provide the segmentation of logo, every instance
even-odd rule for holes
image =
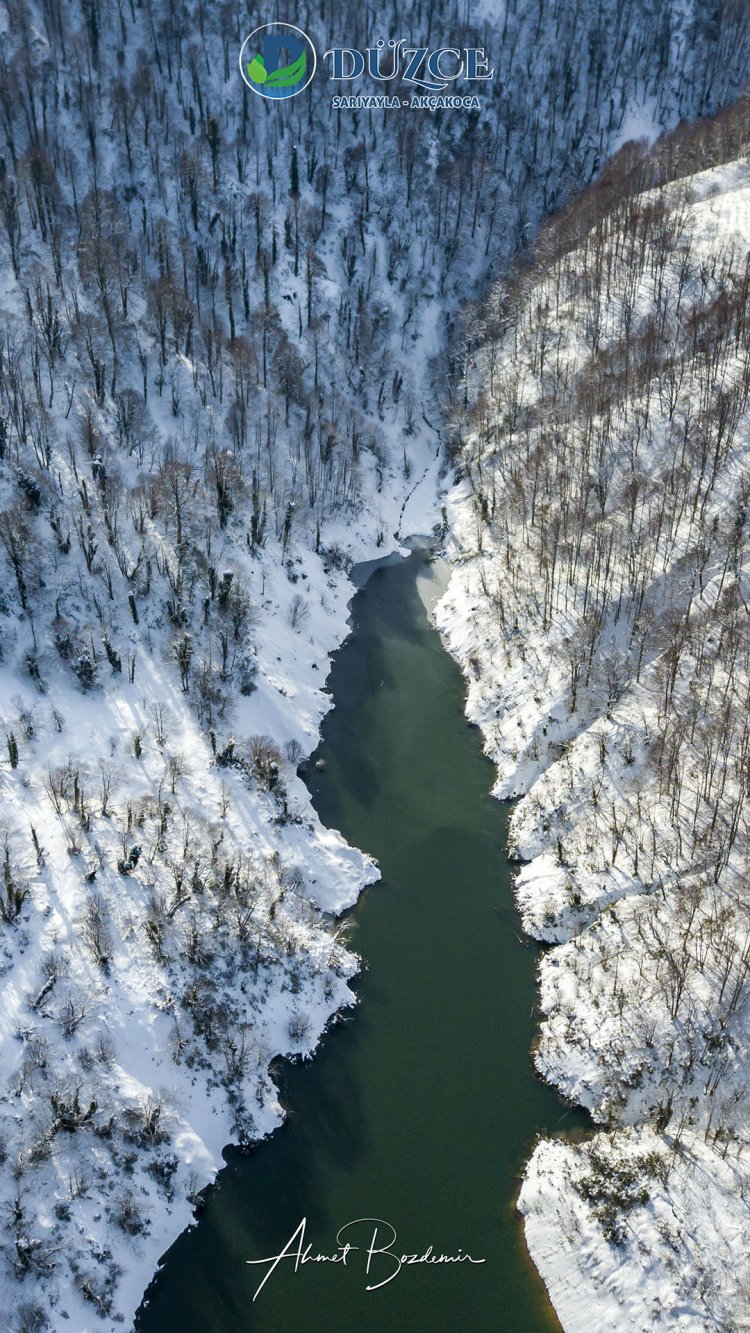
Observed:
[[[241,48],[239,61],[243,81],[256,93],[265,98],[276,99],[293,97],[304,90],[313,78],[317,63],[315,48],[306,33],[292,25],[278,22],[261,25],[246,38]]]

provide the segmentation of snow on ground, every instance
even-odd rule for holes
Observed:
[[[566,1329],[737,1329],[749,1327],[750,1113],[747,1088],[750,912],[746,889],[750,844],[746,805],[750,642],[746,625],[748,575],[746,500],[750,439],[746,279],[750,240],[750,171],[745,157],[613,205],[600,221],[575,223],[544,242],[543,260],[511,291],[505,337],[479,360],[484,379],[448,498],[454,574],[436,620],[467,676],[469,718],[481,726],[487,751],[497,766],[496,796],[522,797],[511,816],[511,846],[521,862],[516,893],[526,930],[552,945],[540,965],[542,1028],[536,1058],[539,1071],[607,1128],[586,1143],[540,1142],[529,1165],[520,1199],[530,1248]]]
[[[612,152],[616,152],[625,144],[631,141],[643,141],[652,144],[662,130],[656,114],[656,107],[654,99],[648,99],[639,105],[634,105],[628,109],[620,130],[613,141]]]
[[[545,1141],[537,1147],[527,1169],[519,1200],[528,1248],[546,1283],[564,1329],[633,1330],[644,1333],[660,1328],[696,1333],[708,1330],[746,1330],[750,1325],[747,1294],[750,1278],[747,1176],[729,1160],[721,1160],[697,1137],[676,1156],[666,1149],[663,1138],[646,1128],[597,1137],[593,1144],[574,1148],[560,1142]],[[613,1245],[607,1237],[624,1235],[629,1260],[623,1262],[622,1242]],[[722,1274],[732,1274],[729,1283],[722,1281]]]
[[[18,738],[18,766],[2,771],[3,826],[7,830],[6,887],[28,895],[13,933],[5,936],[0,1058],[9,1086],[0,1113],[7,1196],[19,1199],[4,1225],[18,1264],[36,1271],[53,1300],[56,1317],[81,1330],[92,1326],[92,1305],[112,1321],[131,1318],[156,1259],[191,1218],[190,1198],[215,1174],[226,1142],[268,1133],[282,1116],[266,1067],[275,1054],[309,1054],[333,1012],[353,1000],[347,984],[356,964],[318,910],[340,912],[378,872],[370,862],[317,820],[293,763],[285,762],[276,783],[217,762],[184,697],[144,655],[133,685],[114,681],[94,695],[57,685],[53,705],[4,671],[5,723]],[[310,570],[321,591],[302,638],[291,629],[284,611],[291,585],[269,551],[258,636],[259,688],[243,704],[236,734],[253,737],[262,727],[310,752],[329,701],[322,691],[330,653],[346,634],[347,579]],[[64,1225],[77,1292],[63,1289],[57,1301],[52,1271]],[[80,1257],[70,1245],[70,1225],[80,1236]]]

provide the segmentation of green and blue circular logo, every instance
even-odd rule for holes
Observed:
[[[317,61],[316,52],[312,42],[302,30],[289,24],[277,22],[261,25],[246,38],[241,48],[239,61],[243,80],[254,92],[265,98],[276,99],[293,97],[304,90],[314,77]]]

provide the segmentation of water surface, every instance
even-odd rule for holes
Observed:
[[[337,656],[329,682],[336,705],[323,724],[322,771],[311,769],[306,780],[322,820],[379,860],[383,881],[366,890],[353,914],[352,944],[368,964],[355,986],[362,1001],[349,1020],[330,1031],[311,1063],[281,1065],[280,1090],[290,1115],[282,1130],[246,1154],[232,1150],[196,1227],[173,1245],[137,1319],[137,1333],[276,1333],[416,1330],[432,1333],[542,1333],[559,1327],[526,1250],[514,1202],[522,1168],[537,1133],[571,1126],[572,1119],[553,1092],[534,1077],[529,1052],[535,1028],[535,948],[521,940],[505,852],[507,809],[488,795],[494,774],[477,733],[465,723],[462,679],[424,612],[435,570],[428,552],[419,550],[407,560],[375,569],[352,603],[353,634]],[[356,1218],[382,1219],[398,1232],[398,1252],[469,1254],[485,1263],[408,1267],[379,1291],[365,1292],[366,1283],[387,1276],[393,1261],[374,1258],[369,1280],[361,1252],[342,1265],[281,1263],[254,1303],[252,1297],[265,1271],[244,1261],[279,1254],[303,1218],[314,1253],[335,1254],[337,1230]],[[346,1237],[367,1246],[374,1228],[368,1223]],[[386,1244],[389,1234],[383,1227],[375,1244]]]

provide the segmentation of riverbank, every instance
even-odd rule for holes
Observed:
[[[428,620],[428,612],[444,589],[445,570],[425,552],[377,568],[352,603],[353,634],[335,658],[329,683],[335,706],[323,721],[323,738],[306,778],[318,817],[377,859],[382,876],[347,917],[351,945],[366,961],[354,985],[361,1004],[321,1045],[312,1063],[281,1068],[280,1094],[290,1113],[279,1134],[244,1157],[233,1153],[195,1228],[176,1243],[151,1289],[137,1325],[139,1333],[185,1333],[197,1318],[202,1333],[229,1333],[308,1326],[319,1332],[354,1326],[380,1333],[395,1326],[451,1333],[463,1321],[480,1333],[502,1328],[547,1333],[557,1328],[543,1288],[525,1253],[521,1223],[513,1205],[519,1169],[538,1133],[569,1127],[574,1119],[531,1069],[530,1046],[535,1027],[535,947],[520,940],[504,852],[507,809],[489,795],[492,771],[475,730],[466,726],[462,677]],[[275,1271],[255,1303],[251,1299],[266,1270],[244,1264],[278,1252],[304,1216],[314,1252],[335,1253],[337,1229],[353,1218],[377,1217],[392,1225],[408,1250],[472,1254],[485,1262],[471,1268],[411,1267],[379,1292],[365,1293],[361,1267]]]
[[[350,562],[382,555],[381,521],[393,527],[404,506],[403,478],[389,470],[381,474],[379,498],[360,523],[328,530],[338,556],[315,553],[309,543],[267,541],[261,553],[231,561],[233,591],[252,604],[252,690],[234,695],[232,756],[212,744],[185,697],[140,653],[134,683],[116,676],[86,694],[59,682],[51,708],[5,664],[0,665],[0,684],[13,701],[18,763],[2,773],[6,821],[12,830],[34,828],[39,840],[39,865],[17,857],[15,835],[10,844],[14,877],[26,876],[35,911],[4,940],[5,968],[17,967],[12,1003],[7,1004],[0,1056],[14,1083],[6,1111],[35,1151],[22,1179],[23,1206],[14,1227],[16,1241],[30,1246],[55,1320],[72,1320],[77,1330],[129,1326],[161,1255],[192,1220],[196,1195],[216,1177],[227,1143],[261,1139],[283,1122],[282,1108],[267,1067],[279,1055],[310,1056],[334,1014],[355,1002],[349,983],[359,964],[326,914],[340,914],[379,873],[373,862],[319,822],[296,768],[314,747],[331,700],[325,684],[332,655],[349,634]],[[406,515],[427,526],[435,520],[433,492],[428,484],[414,493]],[[64,1135],[43,1109],[50,1090],[72,1127]],[[252,756],[257,737],[267,738],[277,775]],[[35,1307],[31,1274],[24,1285],[29,1319]],[[54,1258],[70,1231],[66,1270]],[[290,605],[305,611],[293,624]],[[99,1184],[91,1189],[93,1163]]]

